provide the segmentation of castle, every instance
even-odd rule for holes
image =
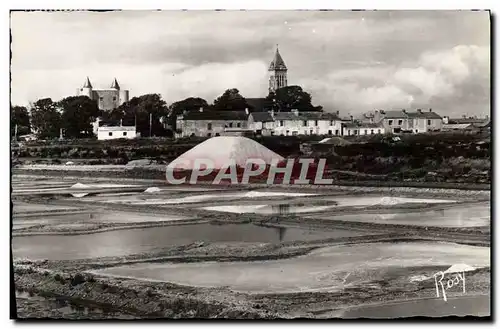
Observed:
[[[92,99],[96,101],[100,110],[110,111],[118,107],[125,102],[129,101],[129,90],[121,90],[116,78],[114,80],[111,85],[109,89],[93,89],[92,85],[88,77],[84,84],[82,88],[77,88],[77,96],[87,96]]]
[[[277,89],[282,88],[287,86],[287,68],[281,56],[277,46],[276,51],[274,58],[271,63],[268,70],[270,72],[269,79],[269,92],[275,92]]]

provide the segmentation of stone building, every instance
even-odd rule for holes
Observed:
[[[88,77],[84,84],[82,88],[77,88],[77,96],[83,95],[88,97],[96,101],[100,110],[110,111],[118,107],[122,104],[129,101],[129,90],[125,90],[121,89],[115,77],[109,89],[94,89]]]
[[[210,137],[228,135],[241,134],[248,129],[248,111],[206,111],[201,109],[198,111],[191,111],[182,115],[178,116],[176,124],[177,130],[175,135],[177,138],[182,137],[198,136],[201,137]]]
[[[273,92],[280,88],[287,87],[287,68],[279,52],[278,48],[276,48],[276,52],[274,58],[271,63],[268,70],[270,72],[269,77],[269,92]]]
[[[414,112],[409,112],[403,109],[398,111],[375,111],[374,118],[374,122],[382,124],[386,132],[391,133],[411,132],[412,133],[424,133],[432,131],[437,131],[441,130],[443,122],[442,117],[430,109],[427,111],[423,111],[420,109]]]

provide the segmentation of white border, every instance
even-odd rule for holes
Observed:
[[[154,1],[150,0],[122,1],[97,0],[47,1],[42,2],[34,0],[2,1],[0,5],[2,9],[0,16],[2,29],[0,35],[4,49],[0,53],[3,71],[1,76],[5,82],[1,92],[4,115],[8,115],[9,84],[9,33],[9,9],[52,9],[56,8],[67,9],[203,9],[263,9],[267,10],[320,9],[406,9],[424,9],[428,10],[443,9],[492,9],[494,13],[500,13],[497,9],[499,1],[487,0],[478,0],[430,1],[422,0],[418,1],[362,0],[336,1],[325,1],[315,0],[301,1],[285,0],[272,2],[268,0],[239,1],[233,0],[200,0]],[[5,155],[9,154],[9,133],[8,120],[4,120],[5,127],[2,131],[1,153],[3,157],[1,159],[2,168],[1,173],[4,183],[2,191],[2,210],[4,210],[3,229],[5,245],[1,250],[2,262],[1,280],[2,288],[1,295],[4,300],[1,318],[4,326],[10,327],[14,325],[13,321],[9,321],[9,286],[10,282],[8,270],[10,241],[8,237],[10,227],[8,222],[10,188],[7,183],[10,179],[10,167],[9,158]],[[97,328],[105,326],[101,323],[97,324],[80,324],[86,327]],[[494,154],[500,154],[500,148],[496,142]],[[264,327],[271,324],[255,323],[252,325]],[[323,323],[327,325],[342,326],[342,323]],[[108,324],[107,326],[120,326],[122,324]],[[495,29],[495,41],[498,36],[497,28]],[[497,306],[491,314],[497,314]],[[142,325],[139,323],[133,324],[138,327]],[[453,322],[446,326],[454,326]],[[426,327],[433,326],[425,323]],[[498,115],[494,115],[496,122]],[[173,326],[172,322],[166,325]],[[291,323],[282,323],[286,326]],[[494,231],[499,231],[497,226]],[[496,203],[494,199],[492,206]],[[372,326],[372,323],[365,323]],[[491,218],[494,223],[495,218]]]

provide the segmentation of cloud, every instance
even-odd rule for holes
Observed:
[[[489,47],[459,45],[451,49],[424,53],[413,63],[397,66],[380,66],[351,69],[331,72],[324,80],[313,80],[304,82],[310,89],[315,90],[316,99],[321,102],[330,104],[334,107],[355,112],[371,110],[378,108],[394,108],[431,107],[449,113],[459,113],[466,110],[458,99],[467,97],[467,108],[475,103],[479,107],[487,107],[490,101],[489,96],[490,85],[489,72],[490,68]],[[468,90],[475,90],[474,94],[469,94]],[[323,95],[333,95],[329,99]]]

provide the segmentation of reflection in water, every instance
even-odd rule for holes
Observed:
[[[277,214],[281,214],[279,215],[285,214],[289,214],[290,212],[290,205],[288,204],[280,204],[278,205],[272,205],[272,213]]]
[[[202,224],[180,225],[102,232],[82,235],[54,235],[20,236],[14,237],[12,244],[14,257],[25,257],[35,259],[45,258],[50,259],[75,259],[114,256],[124,256],[129,254],[155,252],[176,245],[184,245],[196,242],[234,242],[277,243],[287,241],[307,241],[366,235],[366,232],[337,229],[330,231],[313,230],[306,228],[282,228],[277,230],[273,227],[267,227],[250,224],[235,224],[213,225],[206,223]]]

